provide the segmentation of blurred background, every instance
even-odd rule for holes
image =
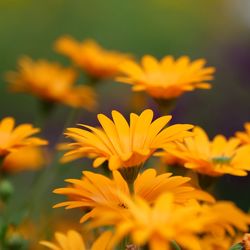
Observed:
[[[79,40],[93,38],[106,48],[134,54],[138,58],[145,54],[151,54],[159,58],[170,53],[175,56],[188,55],[192,59],[207,58],[207,65],[216,67],[216,74],[212,90],[198,90],[186,94],[180,98],[173,113],[175,122],[190,123],[204,127],[211,137],[219,132],[231,137],[237,130],[243,130],[243,123],[250,120],[250,0],[236,0],[145,0],[127,1],[107,0],[103,1],[93,0],[89,1],[85,0],[0,0],[0,72],[1,76],[0,93],[0,117],[13,116],[20,122],[34,122],[37,109],[37,102],[34,97],[23,94],[11,94],[7,92],[6,84],[3,76],[6,71],[15,69],[17,59],[23,55],[28,55],[35,59],[40,58],[59,61],[65,65],[70,65],[67,60],[53,51],[53,43],[59,36],[67,34]],[[131,96],[130,86],[120,84],[110,81],[106,81],[96,90],[100,96],[100,106],[97,112],[110,113],[111,109],[126,110]],[[250,200],[248,191],[250,188],[250,177],[240,178],[224,176],[218,185],[217,197],[223,199],[233,199],[241,208],[250,209]],[[54,113],[45,129],[46,136],[53,138],[59,136],[61,125],[68,108],[61,106]],[[22,185],[23,195],[31,187],[28,178],[32,178],[32,174],[25,175],[19,174],[17,178]],[[82,168],[70,168],[66,166],[61,174],[70,177],[79,176]],[[96,115],[84,111],[81,115],[81,121],[87,123],[94,123]],[[64,176],[57,180],[62,183]]]

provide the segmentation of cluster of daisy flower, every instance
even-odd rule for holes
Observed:
[[[66,219],[59,218],[64,226],[64,230],[45,234],[34,243],[34,232],[39,231],[38,225],[26,227],[26,234],[21,230],[25,215],[14,224],[9,213],[9,201],[15,191],[11,182],[11,174],[26,170],[37,169],[44,165],[48,165],[41,180],[46,184],[48,175],[56,167],[57,155],[50,154],[43,148],[49,141],[33,136],[41,130],[30,124],[22,124],[15,127],[15,120],[11,117],[3,118],[0,122],[0,212],[0,249],[6,250],[11,249],[94,250],[109,250],[113,249],[130,250],[142,249],[159,250],[209,250],[250,249],[250,237],[247,233],[250,225],[250,215],[239,208],[231,201],[218,201],[211,188],[217,178],[224,175],[246,176],[250,170],[250,123],[245,123],[245,131],[236,132],[234,137],[226,138],[222,135],[217,135],[211,140],[202,128],[188,124],[180,124],[168,125],[172,118],[169,113],[177,99],[186,92],[195,90],[196,88],[207,89],[211,87],[209,81],[213,79],[214,67],[205,67],[206,61],[202,59],[192,61],[186,56],[175,59],[171,56],[165,56],[159,61],[151,55],[144,55],[139,64],[132,55],[104,49],[93,40],[80,42],[68,36],[58,38],[54,47],[57,52],[69,58],[72,63],[72,67],[65,67],[56,62],[51,62],[24,57],[19,60],[17,71],[7,72],[6,77],[10,91],[28,93],[37,97],[42,104],[44,116],[59,103],[78,109],[84,108],[91,112],[96,112],[98,97],[95,90],[104,78],[132,85],[132,91],[144,91],[158,105],[161,116],[156,118],[153,110],[140,107],[144,110],[138,114],[131,112],[128,119],[116,110],[111,111],[111,118],[103,114],[96,115],[101,126],[97,127],[83,124],[67,128],[64,133],[70,142],[58,141],[57,150],[66,151],[60,160],[60,164],[67,163],[73,165],[73,161],[89,157],[93,162],[93,171],[84,170],[80,179],[66,179],[66,186],[54,189],[53,193],[65,196],[65,200],[54,205],[55,208],[77,209],[80,213],[78,225],[68,223]],[[88,80],[88,84],[76,84],[80,72],[84,71]],[[43,217],[47,228],[53,228],[53,223],[39,211],[39,217]],[[25,206],[24,213],[30,214],[30,209]],[[183,175],[177,174],[180,169]]]

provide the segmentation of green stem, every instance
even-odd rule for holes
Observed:
[[[207,176],[209,175],[198,174],[198,179],[200,187],[204,190],[211,192],[213,191],[215,186],[218,181],[219,178],[217,177]]]
[[[135,193],[134,192],[134,182],[136,179],[140,171],[141,167],[142,166],[137,166],[135,167],[128,167],[120,168],[119,171],[123,177],[126,181],[129,187],[131,194]]]
[[[56,164],[59,160],[62,154],[62,152],[61,152],[56,149],[55,148],[52,154],[52,161],[42,170],[34,180],[34,188],[32,188],[30,195],[28,195],[29,199],[30,200],[26,201],[23,209],[27,211],[26,216],[28,216],[34,211],[41,208],[41,201],[43,200],[42,197],[46,189],[49,185],[54,179],[57,174],[58,170],[58,168]],[[63,131],[71,124],[74,119],[76,115],[76,109],[72,109],[64,125],[63,130]],[[62,132],[61,135],[58,139],[58,143],[62,140],[63,136]]]
[[[159,109],[162,114],[163,115],[167,115],[171,113],[175,107],[176,105],[176,99],[160,99],[156,98],[154,99],[158,105]]]
[[[173,250],[181,250],[180,246],[178,245],[176,241],[172,240],[174,241],[171,241],[171,245]]]

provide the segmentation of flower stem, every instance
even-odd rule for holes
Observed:
[[[178,245],[176,241],[172,240],[174,241],[171,241],[171,245],[173,250],[181,250],[180,246]]]

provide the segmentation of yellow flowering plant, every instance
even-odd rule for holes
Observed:
[[[143,56],[139,65],[131,55],[112,50],[106,50],[93,40],[85,40],[80,42],[69,36],[63,36],[56,40],[54,47],[57,52],[66,56],[73,62],[71,67],[62,66],[60,63],[23,57],[18,60],[18,68],[16,72],[10,71],[4,76],[11,92],[20,92],[33,95],[45,104],[66,104],[71,111],[67,117],[63,115],[60,123],[53,124],[56,113],[46,117],[42,125],[42,138],[34,136],[41,130],[32,125],[35,121],[15,126],[15,119],[11,117],[2,118],[0,124],[0,250],[38,250],[42,249],[61,250],[183,250],[219,250],[240,249],[249,250],[249,235],[250,215],[237,206],[233,201],[218,199],[218,193],[204,188],[202,177],[209,176],[213,184],[217,178],[227,175],[244,178],[250,169],[249,123],[245,123],[245,132],[236,132],[234,137],[228,139],[222,135],[216,135],[212,140],[202,128],[186,123],[175,123],[175,115],[161,114],[162,110],[166,111],[166,106],[186,93],[198,89],[210,89],[215,67],[205,67],[206,59],[191,60],[188,56],[182,56],[176,59],[170,55],[165,56],[160,60],[148,55]],[[119,109],[115,107],[108,110],[102,107],[102,98],[96,99],[95,89],[97,85],[87,86],[91,80],[101,84],[103,79],[112,81],[117,87],[121,86],[113,81],[131,84],[133,91],[144,91],[152,98],[158,102],[159,106],[142,107],[139,112],[135,111],[138,107],[129,106],[132,110]],[[19,189],[19,179],[24,178],[27,183],[24,196]],[[77,84],[78,79],[87,79],[86,84]],[[65,187],[59,187],[63,179],[67,183]],[[184,167],[180,173],[177,165]],[[99,125],[95,123],[96,114]],[[105,114],[111,112],[111,118]],[[72,175],[73,170],[78,172]],[[75,115],[76,108],[79,113]]]

